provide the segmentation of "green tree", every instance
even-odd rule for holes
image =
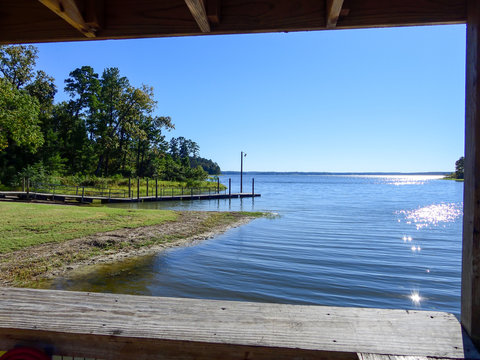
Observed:
[[[458,179],[464,179],[464,158],[462,155],[455,163],[455,177]]]

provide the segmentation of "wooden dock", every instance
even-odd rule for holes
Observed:
[[[454,315],[442,312],[295,305],[172,298],[28,289],[0,288],[0,350],[11,349],[20,345],[41,349],[52,355],[112,360],[195,359],[199,360],[232,359],[238,360],[261,359],[405,360],[457,359],[480,359],[480,355]]]
[[[168,201],[191,200],[206,200],[223,199],[260,197],[262,194],[254,193],[218,193],[192,194],[164,196],[151,196],[129,197],[118,197],[77,195],[37,192],[13,191],[2,191],[0,194],[0,198],[7,199],[11,199],[53,201],[65,202],[66,201],[77,201],[81,203],[91,203],[95,200],[100,201],[103,203],[120,203],[143,202]]]

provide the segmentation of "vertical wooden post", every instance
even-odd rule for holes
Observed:
[[[137,199],[139,202],[140,198],[140,180],[138,176],[137,178]]]
[[[82,196],[81,201],[83,204],[84,200],[85,186],[84,187],[83,185],[82,190]]]
[[[155,178],[155,196],[157,200],[158,198],[158,178]]]
[[[130,199],[131,195],[131,179],[129,176],[128,183],[128,196]]]
[[[217,194],[221,193],[220,192],[219,185],[219,179],[217,176]]]
[[[146,181],[146,195],[148,198],[149,194],[149,178],[147,178]]]
[[[25,192],[26,185],[25,178],[26,177],[23,177],[22,188],[22,192]]]
[[[229,197],[231,197],[231,178],[229,178]]]
[[[255,193],[254,190],[254,186],[255,182],[253,177],[252,179],[252,196],[253,198]]]
[[[465,164],[463,233],[462,264],[461,317],[461,323],[476,345],[480,346],[480,3],[476,0],[468,0],[467,39],[466,72],[465,147]]]
[[[27,177],[27,199],[29,199],[30,185],[30,179]]]

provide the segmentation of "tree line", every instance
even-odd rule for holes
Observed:
[[[35,70],[39,50],[33,46],[0,46],[0,182],[5,184],[10,182],[20,173],[33,170],[60,175],[93,175],[99,177],[121,176],[156,177],[163,180],[185,181],[190,180],[205,180],[208,174],[220,174],[220,168],[214,161],[199,157],[199,145],[192,140],[181,137],[166,140],[165,133],[174,128],[171,117],[154,115],[157,105],[152,87],[145,85],[135,88],[117,67],[107,68],[99,75],[91,66],[83,66],[72,71],[65,81],[65,91],[70,99],[57,103],[53,102],[57,90],[53,78],[40,70]]]

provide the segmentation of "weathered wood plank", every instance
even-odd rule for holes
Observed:
[[[335,28],[342,9],[343,4],[344,0],[327,0],[326,3],[327,8],[326,15],[326,27],[327,29],[331,29]]]
[[[453,315],[437,312],[306,306],[185,299],[21,289],[0,289],[0,349],[9,348],[17,344],[49,344],[54,347],[57,354],[104,358],[126,358],[137,351],[136,358],[150,358],[164,346],[166,353],[178,354],[174,358],[190,358],[197,352],[203,357],[221,358],[214,353],[227,353],[235,358],[245,358],[245,353],[253,351],[259,358],[267,358],[270,351],[281,358],[288,358],[293,354],[301,358],[313,358],[354,359],[357,352],[368,353],[479,359],[480,356],[464,336],[459,322]]]
[[[466,80],[465,139],[465,171],[464,194],[463,239],[461,322],[474,341],[480,345],[480,212],[480,4],[476,0],[468,2],[469,8],[468,14],[467,35]]]
[[[95,38],[95,30],[88,25],[86,23],[75,1],[76,0],[37,0],[44,5],[76,29],[89,38]]]
[[[199,27],[202,32],[207,33],[211,31],[209,22],[207,16],[205,6],[203,0],[185,0],[185,4],[186,3],[191,13]]]
[[[359,353],[358,356],[359,360],[442,360],[444,359],[422,356],[403,356],[391,355],[377,354]]]

